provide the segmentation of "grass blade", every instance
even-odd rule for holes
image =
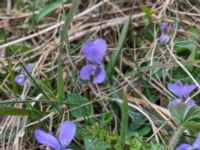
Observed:
[[[54,2],[50,4],[46,7],[40,12],[36,15],[35,16],[35,22],[37,23],[41,20],[46,16],[55,10],[60,6],[62,5],[60,4],[67,2],[67,0],[60,0],[55,2]]]
[[[115,66],[119,55],[123,45],[126,37],[129,24],[129,20],[131,19],[128,19],[125,23],[123,27],[122,31],[119,37],[120,37],[117,44],[116,50],[112,55],[109,63],[107,67],[107,74],[109,78],[110,78],[114,70],[114,66]]]
[[[58,62],[59,60],[58,65],[58,69],[57,84],[58,94],[58,98],[61,102],[62,101],[66,98],[65,97],[64,84],[63,73],[61,61],[62,58],[59,58]]]
[[[8,66],[10,78],[11,83],[13,88],[14,94],[17,93],[19,93],[19,91],[15,81],[15,77],[14,72],[12,69],[12,64],[10,59],[8,59]]]
[[[121,113],[122,111],[121,126],[120,132],[121,142],[120,140],[122,150],[124,149],[124,148],[126,137],[128,125],[128,103],[127,92],[126,87],[123,91],[123,98],[122,109]]]
[[[31,115],[31,111],[28,109],[20,108],[6,107],[0,107],[0,115],[6,115],[21,116],[30,116]]]
[[[61,34],[61,44],[59,48],[58,65],[57,87],[58,91],[58,96],[59,100],[64,101],[65,97],[64,84],[63,74],[62,65],[62,50],[64,47],[65,45],[67,48],[68,43],[68,39],[67,41],[68,35],[68,31],[67,33],[70,23],[71,23],[78,7],[80,3],[80,0],[75,0],[73,3],[73,4],[69,12],[67,17],[66,17],[65,21]],[[69,60],[71,60],[71,57],[70,56],[68,50],[67,51],[67,52]],[[69,61],[71,62],[73,61]]]

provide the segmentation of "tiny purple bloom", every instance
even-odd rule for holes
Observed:
[[[192,145],[187,144],[183,144],[176,148],[176,150],[200,150],[200,134],[198,134],[198,136],[195,141]]]
[[[158,42],[165,44],[167,44],[169,42],[170,38],[167,34],[163,33],[158,37],[157,41],[158,39]]]
[[[26,78],[24,74],[20,74],[15,77],[15,81],[18,85],[23,86],[24,86],[24,85]]]
[[[158,42],[165,44],[167,44],[170,40],[170,38],[169,33],[170,33],[174,31],[176,27],[176,24],[169,24],[168,22],[164,22],[162,23],[160,29],[161,27],[161,35],[157,38]],[[169,30],[171,32],[168,33]]]
[[[87,42],[82,46],[82,50],[83,54],[90,63],[99,64],[101,64],[102,61],[107,49],[107,44],[105,40],[100,38],[97,39],[92,41]]]
[[[94,82],[94,84],[98,84],[102,83],[105,79],[106,77],[106,73],[103,65],[88,64],[84,66],[81,69],[80,73],[80,77],[82,80],[87,81],[91,79],[92,75],[94,76],[93,84]]]
[[[28,64],[26,65],[25,66],[25,67],[28,72],[32,72],[33,68],[33,64]]]
[[[173,84],[168,83],[170,84],[168,84],[168,89],[174,94],[178,97],[181,98],[188,98],[191,92],[196,89],[196,85],[194,84],[190,85],[186,84],[184,84],[180,81],[179,80],[177,81]]]
[[[75,136],[76,132],[76,126],[74,122],[70,121],[66,121],[62,123],[59,130],[59,134],[58,138],[57,138],[51,134],[45,132],[45,131],[37,129],[35,131],[35,137],[38,142],[42,144],[47,145],[54,149],[55,150],[73,150],[67,148]]]
[[[176,28],[176,24],[172,24],[170,29],[172,33],[173,32],[174,32]]]
[[[168,25],[168,23],[167,22],[163,22],[161,25],[161,32],[164,33],[166,32]]]
[[[27,73],[24,71],[23,73],[16,76],[15,79],[16,83],[21,86],[24,86],[24,84],[26,80],[28,77]],[[25,65],[26,70],[31,73],[33,69],[33,64],[29,64]]]

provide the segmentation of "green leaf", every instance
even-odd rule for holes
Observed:
[[[95,138],[85,137],[84,140],[85,150],[106,150],[105,143],[102,141],[99,140],[101,139]]]
[[[183,54],[183,56],[187,58],[188,61],[194,61],[196,59],[197,53],[197,46],[193,41],[187,40],[180,40],[182,41],[178,41],[176,42],[174,47],[177,53],[177,54],[181,55],[179,54]],[[191,65],[193,64],[189,65],[188,64],[187,69],[191,70],[193,69],[193,65]],[[188,52],[189,54],[186,53]]]
[[[181,41],[176,41],[174,47],[176,51],[178,54],[182,52],[189,51],[187,50],[191,51],[197,48],[196,44],[192,41],[188,40],[179,40]]]
[[[185,121],[200,121],[200,107],[198,106],[194,106],[191,108],[190,109],[185,117]]]
[[[184,121],[186,115],[188,111],[188,105],[184,103],[179,103],[175,105],[171,103],[170,102],[168,108],[172,116],[175,120],[177,123],[177,124],[181,125]]]
[[[141,10],[145,13],[147,14],[145,15],[152,16],[150,15],[154,14],[155,11],[150,9],[144,5],[140,6]]]
[[[59,0],[50,4],[37,14],[35,16],[35,22],[37,23],[41,20],[46,16],[55,10],[59,7],[63,5],[62,4],[66,3],[68,0]]]
[[[82,96],[73,94],[72,95],[68,97],[67,101],[69,102],[70,108],[71,110],[74,107],[80,106],[79,108],[75,109],[70,111],[73,117],[78,118],[92,115],[93,113],[92,105],[90,104],[89,104],[85,106],[81,106],[82,105],[83,105],[89,102],[90,101],[86,98]]]
[[[152,127],[148,126],[144,126],[142,129],[138,130],[138,133],[142,136],[147,136],[151,131],[152,133]]]
[[[192,50],[188,58],[186,59],[189,61],[194,61],[197,55],[197,49],[195,48],[196,49]],[[193,64],[189,65],[188,64],[187,68],[190,72],[193,68]]]
[[[130,129],[133,131],[138,131],[139,129],[140,128],[144,125],[147,120],[144,116],[144,115],[141,114],[141,113],[131,110],[129,110],[129,114],[131,121],[130,125]]]
[[[109,123],[111,122],[109,121],[111,121],[113,117],[113,113],[111,112],[108,112],[104,113],[101,121],[103,125],[105,125]]]
[[[175,106],[174,105],[170,103],[169,106],[170,113],[171,113],[173,118],[176,120],[179,125],[181,125],[186,128],[197,129],[199,130],[200,128],[198,127],[200,120],[200,107],[196,105],[192,107],[189,109],[187,105],[188,104],[182,103],[180,103]]]
[[[148,41],[153,42],[155,40],[154,36],[155,30],[154,32],[155,28],[154,25],[155,27],[154,23],[149,23],[148,26],[145,27],[144,32],[145,33],[143,33],[145,37]]]
[[[21,116],[30,116],[31,115],[31,111],[28,109],[20,108],[6,107],[2,106],[1,108],[0,106],[0,115],[6,115]]]
[[[128,125],[128,104],[127,91],[125,88],[123,91],[123,96],[122,111],[121,109],[122,114],[121,123],[120,134],[121,140],[120,138],[121,148],[124,149],[126,137]]]
[[[185,121],[183,125],[182,125],[184,128],[191,129],[195,131],[198,131],[199,133],[200,129],[200,123],[195,121],[186,121],[186,123]]]
[[[126,37],[128,29],[129,23],[130,18],[129,20],[128,18],[124,24],[121,34],[120,34],[116,49],[116,50],[112,55],[109,63],[107,67],[107,73],[108,77],[111,77],[112,73],[113,73],[114,69],[115,66],[117,61],[118,61],[118,58],[120,53]]]
[[[199,37],[200,32],[195,28],[193,27],[191,27],[186,31],[190,34],[187,34],[188,38],[188,39],[196,41],[199,40],[200,36]]]

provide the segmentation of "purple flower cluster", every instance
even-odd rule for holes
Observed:
[[[25,82],[28,77],[26,72],[22,72],[24,73],[19,74],[15,77],[15,81],[18,85],[23,86],[24,86],[24,84]],[[26,70],[31,73],[33,69],[33,64],[29,64],[25,65]]]
[[[200,150],[200,134],[198,134],[198,136],[192,145],[187,144],[183,144],[176,148],[176,150]]]
[[[35,137],[38,142],[42,144],[47,145],[54,149],[55,150],[73,150],[69,148],[67,148],[75,136],[76,132],[76,126],[74,122],[70,121],[66,121],[62,123],[59,130],[59,134],[58,138],[49,133],[46,133],[45,131],[38,129],[35,130]]]
[[[106,76],[106,72],[104,68],[104,66],[102,62],[107,49],[107,44],[105,40],[100,38],[98,38],[98,39],[84,43],[81,49],[83,54],[88,61],[89,62],[88,64],[83,66],[80,71],[80,76],[81,80],[86,81],[92,80],[90,79],[93,78],[93,84],[99,84],[105,81]]]
[[[174,24],[170,24],[166,22],[163,22],[161,25],[161,34],[158,38],[158,40],[157,38],[158,42],[165,44],[167,44],[169,42],[170,38],[170,37],[167,32],[173,32],[175,29],[176,25]]]
[[[185,99],[189,98],[190,93],[194,90],[196,89],[196,85],[192,84],[193,85],[184,84],[180,81],[179,80],[177,81],[173,84],[168,84],[168,88],[172,93],[178,97],[179,98],[176,98],[172,100],[172,104],[176,105],[177,104],[184,101]],[[188,102],[188,107],[191,108],[194,104],[195,106],[195,101],[192,99],[191,98]]]

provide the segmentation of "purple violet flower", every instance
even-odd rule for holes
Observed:
[[[83,66],[80,71],[80,76],[81,80],[88,81],[93,77],[93,83],[95,84],[99,84],[103,82],[105,80],[106,76],[106,72],[104,68],[104,66],[102,62],[107,49],[107,44],[105,40],[103,39],[98,38],[98,39],[91,41],[85,43],[82,47],[82,52],[86,59],[88,60],[89,64]]]
[[[176,26],[175,24],[170,24],[166,22],[163,22],[161,25],[161,35],[157,38],[158,42],[165,44],[166,44],[170,41],[170,37],[167,32],[170,31],[168,32],[173,32],[175,30]]]
[[[24,84],[25,82],[28,77],[27,73],[25,72],[20,74],[19,74],[15,77],[15,81],[18,85],[23,86],[24,86]],[[26,70],[31,73],[33,69],[33,64],[29,64],[25,65]]]
[[[170,83],[167,85],[169,90],[178,97],[181,98],[185,98],[187,99],[192,91],[196,89],[196,85],[194,84],[190,85],[186,84],[184,84],[180,81],[179,80],[177,81],[173,84],[170,84]]]
[[[158,39],[158,42],[165,44],[169,42],[170,38],[167,34],[163,33],[158,37],[157,41]]]
[[[198,136],[195,141],[192,145],[187,144],[183,144],[176,148],[176,150],[200,150],[200,134],[198,134]]]
[[[45,131],[38,129],[36,129],[34,133],[37,141],[42,144],[47,145],[54,149],[55,150],[71,150],[73,149],[67,148],[75,136],[76,132],[76,126],[74,122],[70,121],[66,121],[62,123],[59,130],[59,134],[58,138],[49,133],[46,133]]]
[[[194,84],[190,85],[186,84],[184,84],[180,81],[178,80],[173,84],[169,83],[167,86],[170,91],[175,95],[179,98],[177,98],[172,100],[172,104],[175,105],[181,102],[183,102],[183,99],[187,99],[192,91],[195,89],[196,89],[196,85]],[[195,101],[192,99],[191,98],[188,102],[188,108],[190,108],[195,105]]]
[[[24,86],[25,81],[25,77],[26,78],[24,74],[19,74],[15,77],[15,81],[18,85],[23,86]]]
[[[167,22],[163,22],[161,25],[161,32],[164,33],[166,32],[168,25],[168,23]]]
[[[26,66],[25,64],[25,67],[28,72],[32,72],[33,70],[33,66],[35,65],[31,64],[27,64]]]

